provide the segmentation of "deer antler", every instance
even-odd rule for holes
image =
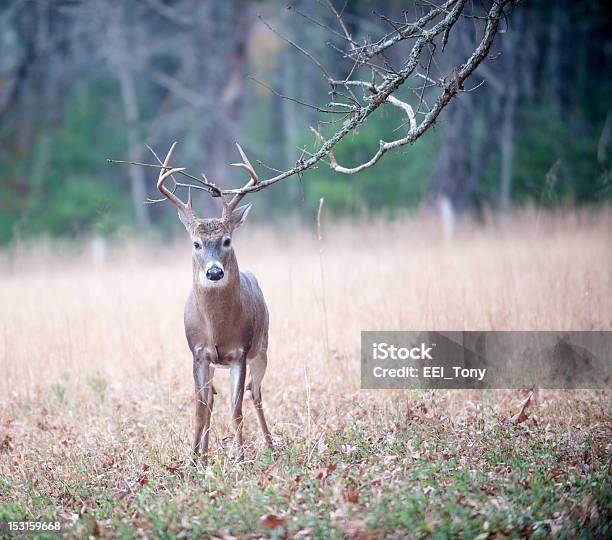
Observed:
[[[236,141],[236,146],[242,158],[242,162],[229,164],[230,166],[242,168],[242,169],[246,170],[250,178],[249,180],[242,189],[255,185],[260,180],[255,172],[253,167],[240,145]],[[247,193],[238,193],[228,202],[222,197],[223,205],[223,219],[227,220],[230,218],[233,211],[245,195]]]
[[[181,221],[187,226],[196,220],[192,207],[191,187],[188,191],[188,199],[186,204],[182,201],[171,191],[163,184],[167,179],[167,178],[174,174],[185,170],[185,168],[171,168],[167,166],[176,145],[174,141],[165,158],[158,178],[157,187],[161,194],[165,196],[170,202],[176,206],[181,217]]]

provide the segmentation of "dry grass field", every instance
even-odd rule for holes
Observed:
[[[460,223],[454,242],[445,241],[435,221],[422,217],[389,222],[377,219],[356,224],[324,224],[321,256],[314,226],[276,231],[248,224],[235,235],[239,264],[257,274],[271,313],[269,365],[264,382],[264,405],[277,447],[274,455],[265,449],[250,400],[245,399],[246,463],[237,465],[230,460],[228,373],[217,370],[215,381],[219,392],[212,423],[211,466],[194,468],[187,465],[193,420],[191,358],[183,335],[182,309],[191,281],[190,245],[185,236],[168,246],[156,241],[117,241],[104,262],[91,262],[89,243],[68,246],[38,241],[0,254],[0,519],[60,519],[66,536],[155,537],[397,537],[610,537],[612,422],[610,391],[536,392],[527,420],[517,425],[510,420],[527,393],[520,391],[360,391],[359,386],[360,330],[563,329],[612,329],[612,212],[608,210],[551,215],[526,212],[501,223]]]

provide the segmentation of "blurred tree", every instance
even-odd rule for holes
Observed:
[[[286,10],[271,0],[214,2],[192,0],[82,1],[40,0],[33,2],[10,0],[0,6],[0,215],[0,243],[31,234],[77,234],[95,230],[110,231],[134,223],[145,229],[152,223],[176,219],[165,205],[143,206],[144,197],[155,195],[152,170],[104,164],[106,156],[149,161],[144,143],[164,149],[174,140],[181,140],[179,158],[223,186],[238,185],[240,175],[229,176],[228,163],[236,160],[234,141],[240,140],[247,151],[272,166],[289,167],[319,146],[307,128],[322,118],[316,111],[270,95],[245,77],[250,71],[282,92],[324,107],[334,98],[318,67],[256,20],[259,12],[285,35],[318,57],[336,78],[368,77],[368,70],[353,66],[337,49],[346,44],[341,25],[325,4],[296,0],[294,9]],[[462,92],[439,119],[435,131],[402,150],[390,152],[373,168],[349,177],[334,173],[322,161],[301,180],[282,181],[257,201],[267,215],[276,215],[304,200],[304,208],[311,212],[322,195],[336,212],[394,211],[445,194],[456,211],[488,205],[501,209],[531,201],[544,204],[582,204],[611,199],[610,144],[612,137],[612,16],[606,2],[532,0],[509,14],[487,62],[480,65]],[[411,78],[397,95],[422,116],[440,91],[435,78],[447,75],[483,32],[483,21],[471,17],[456,24],[442,53],[443,35],[428,44],[417,71],[435,81],[421,89],[423,79]],[[337,6],[353,39],[361,43],[391,34],[397,21],[415,19],[431,8],[416,2],[365,0]],[[390,140],[408,132],[397,109],[389,105],[373,114],[367,125],[350,133],[334,150],[338,163],[357,164],[369,159],[381,140]],[[410,52],[411,43],[400,43],[372,61],[390,71]],[[198,199],[206,214],[217,211],[209,196]],[[322,134],[331,133],[332,125],[321,125]],[[435,44],[436,60],[428,61]]]
[[[135,77],[143,74],[148,66],[148,57],[136,54],[143,48],[137,48],[131,42],[139,35],[131,30],[131,19],[135,14],[130,13],[125,2],[121,0],[114,0],[109,5],[110,9],[106,9],[108,2],[100,1],[91,4],[93,9],[86,11],[90,21],[95,21],[96,29],[101,41],[99,45],[119,85],[125,121],[124,122],[128,143],[128,156],[131,161],[140,161],[143,154],[143,132],[138,94]],[[143,203],[146,197],[145,171],[138,167],[131,167],[128,171],[131,183],[132,199],[137,226],[141,232],[146,231],[150,225],[148,209]]]

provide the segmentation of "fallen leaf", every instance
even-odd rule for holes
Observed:
[[[80,517],[84,515],[87,511],[87,507],[85,503],[82,503],[81,507],[78,513]]]
[[[348,502],[353,503],[358,503],[360,494],[360,492],[358,489],[350,487],[346,489],[345,495]]]
[[[43,431],[50,431],[51,429],[51,427],[49,423],[44,419],[40,419],[38,420],[37,421],[37,427]]]
[[[286,519],[270,513],[263,516],[259,519],[259,523],[262,528],[276,529],[276,528],[284,526],[286,523]]]
[[[117,499],[124,500],[127,504],[131,504],[135,497],[135,494],[131,491],[127,489],[125,489],[115,490],[114,495]]]
[[[312,478],[316,480],[323,480],[330,476],[333,471],[337,468],[337,463],[332,463],[326,467],[322,467],[314,471]]]
[[[168,472],[174,473],[180,475],[182,475],[184,472],[185,465],[183,461],[176,461],[165,464],[164,467]]]
[[[0,451],[10,451],[13,447],[12,442],[13,438],[8,434],[6,434],[0,443]]]
[[[124,499],[129,493],[130,495],[130,491],[126,489],[118,489],[120,490],[115,490],[113,494],[115,498],[120,499]]]
[[[481,490],[485,493],[492,496],[496,495],[498,490],[495,486],[489,484],[483,483],[480,487]]]
[[[527,411],[531,403],[533,395],[533,392],[530,393],[523,403],[519,412],[513,416],[512,415],[511,421],[516,424],[524,422],[528,417]]]
[[[99,537],[103,537],[104,535],[104,527],[101,523],[96,520],[94,520],[93,528],[93,532],[94,536]]]
[[[269,484],[272,479],[272,477],[268,475],[261,475],[257,481],[257,485],[260,490],[265,490]]]

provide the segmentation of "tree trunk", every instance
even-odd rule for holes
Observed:
[[[120,62],[117,74],[120,86],[125,117],[127,126],[128,144],[129,161],[141,161],[143,142],[140,137],[139,122],[139,113],[133,77],[123,62]],[[150,225],[149,217],[146,204],[146,189],[145,168],[132,166],[128,168],[130,178],[132,199],[137,228],[141,232],[145,232]]]
[[[128,138],[128,153],[130,161],[139,161],[142,155],[143,142],[140,131],[140,118],[137,95],[132,69],[127,63],[130,56],[125,29],[122,25],[129,19],[125,14],[124,3],[119,3],[109,10],[108,32],[105,46],[107,58],[114,72],[120,88]],[[143,168],[131,166],[128,170],[131,187],[131,193],[136,225],[140,232],[145,232],[150,225],[148,210],[145,203],[146,195],[145,172]]]
[[[470,142],[473,129],[473,106],[470,94],[462,94],[449,104],[446,112],[444,132],[435,167],[429,197],[432,202],[443,196],[448,197],[453,204],[468,184],[469,172]]]
[[[196,46],[199,51],[209,51],[199,55],[193,67],[196,71],[192,75],[192,80],[197,81],[205,103],[198,112],[201,119],[197,132],[197,139],[204,155],[204,169],[211,180],[225,187],[241,187],[229,182],[231,171],[229,164],[237,160],[238,156],[235,144],[238,138],[237,128],[243,103],[247,64],[247,45],[253,20],[252,6],[241,5],[234,1],[225,2],[202,2],[195,17],[198,22],[198,30],[196,36]],[[201,200],[206,213],[218,212],[217,201],[205,194]]]
[[[502,125],[500,135],[500,150],[501,154],[500,177],[500,194],[499,205],[502,212],[510,211],[513,171],[515,118],[516,106],[519,92],[517,74],[518,63],[517,58],[519,37],[522,33],[523,25],[522,13],[515,13],[513,20],[514,26],[513,31],[505,34],[501,42],[504,61],[503,63],[505,72],[504,78],[505,86],[505,98],[502,115]]]
[[[449,202],[453,210],[469,184],[470,171],[471,142],[473,137],[475,109],[474,105],[473,94],[465,92],[458,95],[447,107],[445,111],[443,136],[433,173],[429,193],[429,201],[439,204],[439,200],[449,199],[442,204],[445,209]],[[452,45],[446,49],[446,62],[442,69],[449,73],[460,66],[471,50],[474,42],[473,25],[466,20],[457,22],[451,33]],[[448,213],[448,208],[444,211]]]
[[[511,204],[511,195],[513,168],[514,150],[514,120],[516,100],[517,100],[516,84],[508,82],[510,87],[505,102],[503,116],[503,122],[501,132],[501,141],[500,145],[501,155],[500,178],[500,209],[504,212],[508,212]]]

